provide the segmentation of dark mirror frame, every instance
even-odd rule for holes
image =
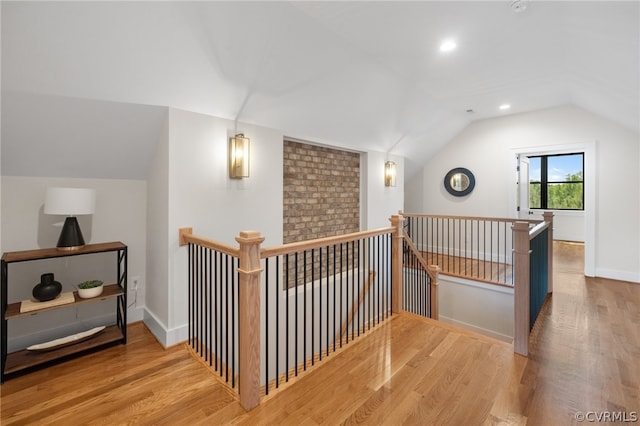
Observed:
[[[451,195],[456,196],[465,196],[472,192],[475,186],[475,178],[472,172],[465,168],[459,167],[451,170],[447,173],[444,179],[444,184],[445,188]],[[469,180],[469,184],[467,188],[461,191],[457,190],[451,186],[451,178],[458,173],[464,174]]]

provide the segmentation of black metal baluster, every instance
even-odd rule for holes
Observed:
[[[467,228],[468,228],[466,219],[464,219],[464,268],[463,273],[464,271],[464,275],[467,275],[466,264],[467,266],[468,253],[467,248],[468,246],[467,241],[468,243]]]
[[[295,376],[298,376],[298,352],[299,354],[298,337],[299,333],[298,326],[298,280],[299,273],[298,266],[298,252],[296,252],[294,257],[295,273],[294,277],[295,277],[294,295],[295,299],[295,313],[294,324],[295,328],[294,343],[294,359],[295,363],[294,366],[295,372]]]
[[[269,298],[269,294],[268,290],[269,286],[269,257],[265,261],[265,295],[264,299],[265,313],[265,346],[264,350],[265,354],[265,395],[268,395],[269,391],[269,377],[268,373],[269,367],[269,351],[270,347],[269,340]],[[243,348],[238,348],[241,350]],[[239,324],[240,326],[243,324]]]
[[[336,244],[333,247],[333,341],[334,339],[333,346],[333,350],[335,353],[336,349],[337,329],[336,330],[337,319],[338,313],[336,305],[337,296],[336,289],[336,283],[337,279],[336,270],[336,265],[337,261],[336,256]]]
[[[352,311],[353,299],[353,295],[354,281],[356,277],[354,276],[355,262],[355,257],[356,255],[355,250],[355,246],[353,241],[351,241],[351,256],[348,256],[348,262],[350,261],[351,265],[348,269],[348,273],[347,280],[348,278],[347,289],[347,321],[349,321],[348,316],[350,308]],[[351,328],[351,339],[353,340],[354,335],[353,331],[354,327],[353,315],[350,322]],[[351,290],[351,304],[349,301],[349,287]],[[348,344],[349,331],[347,328],[347,342]],[[349,286],[349,281],[351,282],[351,286]],[[350,245],[347,243],[347,247]]]
[[[303,251],[303,289],[304,293],[303,294],[303,371],[306,371],[307,359],[307,251]]]
[[[189,345],[193,348],[193,292],[192,288],[193,284],[193,244],[189,243],[188,246],[188,266],[189,264],[188,273],[188,298],[189,304],[188,308],[189,312],[188,313],[190,320],[188,326]]]
[[[215,354],[216,358],[215,363],[215,371],[221,371],[221,357],[220,350],[222,334],[221,325],[222,324],[221,315],[222,310],[221,307],[222,296],[221,292],[222,286],[222,253],[218,252],[216,254],[216,269],[218,278],[216,284],[215,292],[216,296],[215,310],[214,315],[216,319],[216,323],[215,327],[216,333]]]
[[[493,252],[494,254],[493,247],[493,239],[494,241],[493,234],[493,221],[489,222],[489,227],[491,234],[491,238],[489,246],[489,253],[490,257],[489,268],[489,280],[493,281]]]
[[[318,335],[319,339],[318,343],[319,353],[319,360],[322,360],[322,265],[322,246],[319,249],[319,255],[318,262],[319,271],[318,287],[319,293],[318,320]],[[313,249],[312,252],[313,265],[312,274],[312,291],[314,291],[315,281],[315,267],[316,263],[315,258],[315,253]],[[312,366],[315,359],[315,339],[316,338],[312,337]],[[312,336],[315,336],[315,327],[312,327]],[[314,303],[312,297],[312,312],[313,312],[315,308]],[[312,318],[316,318],[313,313],[312,314]]]
[[[376,274],[374,280],[372,284],[372,303],[371,307],[372,321],[374,328],[378,321],[378,303],[379,297],[378,292],[379,280],[381,276],[382,272],[380,265],[381,260],[380,245],[380,239],[381,235],[377,235],[373,241],[374,247],[375,257],[373,261],[373,265],[375,268]]]
[[[198,352],[199,340],[199,295],[200,284],[199,275],[199,266],[200,246],[196,246],[195,254],[194,271],[194,280],[195,284],[194,291],[194,343],[193,347],[194,351]]]
[[[207,303],[207,348],[208,350],[207,355],[207,359],[210,367],[212,364],[212,348],[211,343],[212,339],[213,325],[211,314],[212,310],[212,288],[213,284],[212,273],[212,259],[213,251],[208,249],[207,257],[208,261],[207,266],[207,296],[208,294]]]
[[[382,319],[386,319],[388,315],[387,314],[387,301],[389,301],[392,305],[393,299],[392,291],[390,291],[391,286],[390,257],[391,256],[388,250],[388,243],[390,239],[393,234],[387,234],[387,238],[385,238],[384,245],[384,259],[386,260],[385,265],[384,296],[382,300]]]
[[[384,278],[382,265],[384,260],[383,259],[382,245],[383,237],[384,236],[380,235],[377,238],[378,266],[377,268],[379,273],[378,273],[376,281],[376,297],[375,301],[376,309],[376,324],[380,324],[380,305],[381,295],[380,290],[381,282]]]
[[[286,279],[286,297],[285,301],[286,305],[286,310],[285,315],[286,323],[285,332],[286,330],[285,341],[286,348],[285,357],[285,364],[286,382],[290,381],[289,380],[289,354],[290,350],[289,345],[289,316],[290,312],[289,305],[289,293],[290,289],[289,270],[289,254],[285,254],[285,263],[284,267]]]
[[[507,280],[507,275],[506,277],[507,271],[506,265],[507,255],[507,223],[503,221],[504,227],[504,254],[503,258],[504,266],[504,278],[502,282],[506,284]]]
[[[458,219],[458,251],[457,255],[458,259],[458,273],[459,275],[462,271],[462,265],[461,267],[460,263],[462,260],[462,219]]]
[[[343,245],[341,242],[340,247],[340,288],[340,298],[339,302],[340,314],[340,348],[342,348],[343,334],[342,329],[343,331],[343,288],[344,288],[343,284],[343,280],[345,269],[343,266]],[[346,251],[348,257],[348,244]]]
[[[228,382],[229,362],[229,310],[229,293],[230,295],[229,286],[229,267],[230,259],[228,255],[226,255],[226,259],[225,282],[225,315],[225,355],[224,359],[225,373],[225,382]]]
[[[329,284],[330,278],[330,246],[326,246],[326,295],[327,293],[326,302],[326,313],[325,322],[326,332],[325,336],[326,346],[326,356],[329,357],[330,345],[329,341],[330,321],[330,311],[329,307],[330,297],[330,288]],[[335,294],[335,272],[333,276],[334,288],[334,296]],[[335,298],[334,300],[334,310],[335,308]],[[334,256],[335,258],[335,251]],[[321,351],[322,354],[322,348]]]
[[[236,345],[239,345],[238,336],[238,327],[237,327],[239,319],[236,319],[236,314],[237,312],[236,307],[238,303],[238,299],[236,296],[239,292],[239,258],[232,257],[232,265],[235,261],[235,267],[233,267],[232,276],[232,311],[231,315],[232,321],[232,341],[231,350],[232,354],[231,356],[232,366],[231,370],[232,376],[232,388],[235,388],[236,366],[235,362],[236,360]]]
[[[279,263],[280,257],[276,257],[276,280],[275,289],[276,311],[276,316],[275,339],[276,345],[275,344],[276,355],[275,353],[276,362],[275,360],[276,369],[275,373],[276,387],[277,389],[279,386],[279,348],[280,344],[279,335],[280,324],[279,311],[280,287],[280,282]]]
[[[482,238],[483,244],[482,250],[483,254],[483,278],[486,279],[486,243],[487,239],[486,226],[486,220],[483,220],[483,240]]]
[[[197,330],[198,338],[196,350],[202,357],[202,324],[203,326],[202,317],[202,250],[203,250],[202,246],[199,246],[197,256],[197,280],[198,284],[197,291],[197,319],[198,323]]]
[[[447,271],[450,271],[451,269],[451,227],[449,224],[449,218],[447,218],[447,243],[446,241],[447,249]]]
[[[357,284],[357,280],[359,279],[359,272],[360,271],[356,272],[359,265],[359,247],[357,247],[355,241],[351,241],[352,253],[352,265],[350,270],[351,284],[351,302],[349,305],[351,312],[351,339],[354,340],[355,338],[355,331],[357,323],[356,316],[356,299],[355,301],[356,294],[355,292]]]
[[[354,288],[353,311],[353,321],[355,328],[357,324],[357,335],[360,336],[360,330],[362,327],[362,313],[360,310],[360,305],[359,296],[357,296],[358,292],[357,290],[364,287],[364,283],[360,283],[361,279],[355,280],[354,278],[354,282],[355,286]],[[361,262],[361,258],[363,258],[363,253],[362,240],[360,239],[357,244],[358,250],[356,261],[357,261],[357,266],[354,270],[357,270],[357,276],[360,277],[364,266]],[[357,319],[355,318],[357,313]],[[355,298],[358,297],[358,300]]]
[[[372,270],[375,260],[371,259],[372,253],[372,238],[367,238],[368,252],[368,265],[367,281],[368,289],[366,295],[367,305],[368,309],[367,322],[367,329],[370,330],[371,328],[371,321],[373,298],[372,299],[371,294],[373,287],[373,282],[369,283],[369,276],[373,271],[376,275],[373,275],[374,281],[377,276],[377,271]]]

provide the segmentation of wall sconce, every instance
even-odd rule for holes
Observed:
[[[230,177],[234,179],[239,179],[249,177],[249,151],[250,139],[245,137],[244,134],[237,134],[236,136],[229,139],[229,169]]]
[[[392,161],[387,161],[385,164],[385,171],[384,175],[385,181],[385,186],[390,187],[395,187],[396,185],[396,163]]]
[[[95,209],[95,190],[84,188],[61,188],[53,187],[47,189],[46,198],[44,208],[44,213],[54,215],[67,215],[57,245],[58,250],[76,250],[82,248],[85,244],[83,236],[76,217],[78,215],[84,215],[93,214]]]

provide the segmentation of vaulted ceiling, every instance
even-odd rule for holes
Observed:
[[[285,135],[361,150],[375,150],[405,156],[410,170],[417,168],[472,121],[573,103],[638,132],[640,127],[640,10],[638,1],[506,1],[432,2],[2,2],[2,175],[126,178],[144,179],[168,106],[284,130]],[[441,53],[440,44],[447,39],[455,40],[457,49]],[[510,110],[499,110],[501,104],[511,104]],[[527,8],[516,13],[513,3]]]

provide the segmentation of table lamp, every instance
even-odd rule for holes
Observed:
[[[77,250],[81,248],[85,245],[84,239],[76,217],[75,216],[93,214],[95,209],[95,190],[84,188],[68,188],[52,187],[47,189],[46,198],[44,208],[44,213],[54,215],[67,215],[56,247],[60,250]]]

